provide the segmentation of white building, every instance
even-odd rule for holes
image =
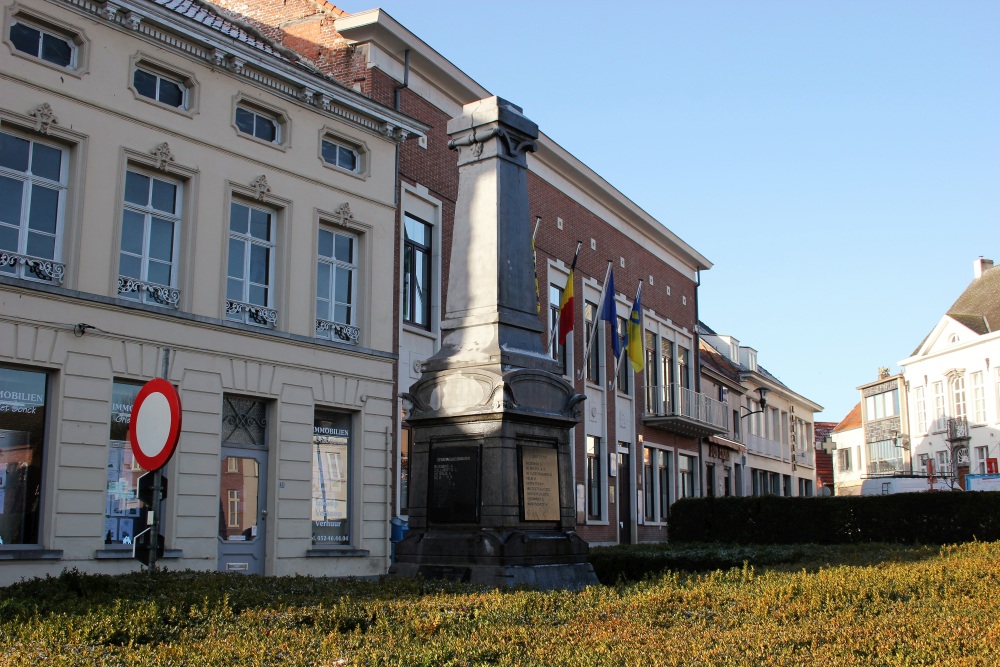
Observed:
[[[862,418],[862,406],[859,402],[832,431],[831,438],[834,444],[832,451],[834,475],[834,494],[838,496],[849,495],[860,495],[862,482],[865,476],[866,464],[864,433]]]
[[[961,485],[965,473],[980,474],[995,472],[1000,454],[1000,267],[994,267],[992,261],[981,257],[974,262],[973,280],[912,354],[899,362],[905,376],[910,408],[909,425],[910,445],[914,471],[949,477]]]

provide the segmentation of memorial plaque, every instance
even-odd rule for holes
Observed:
[[[521,450],[521,469],[523,516],[525,521],[560,521],[558,459],[556,449],[523,446]]]
[[[430,475],[428,493],[428,521],[438,523],[474,523],[479,521],[480,491],[480,445],[431,445]]]

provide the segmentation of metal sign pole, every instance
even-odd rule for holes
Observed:
[[[162,466],[154,472],[153,497],[153,519],[151,527],[149,570],[151,574],[156,571],[156,563],[159,546],[159,538],[160,518],[162,506]],[[166,380],[168,376],[170,349],[164,347],[161,377]]]

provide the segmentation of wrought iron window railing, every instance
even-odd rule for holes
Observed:
[[[316,321],[316,333],[317,337],[333,340],[338,340],[353,344],[357,344],[360,336],[360,328],[353,326],[329,321],[317,318]]]
[[[247,303],[230,299],[225,301],[227,318],[267,327],[272,328],[276,325],[277,311],[273,309]]]
[[[178,289],[125,276],[118,276],[118,294],[125,298],[137,300],[173,308],[179,308],[180,293]]]
[[[14,268],[18,277],[33,278],[50,282],[61,284],[65,273],[65,265],[50,259],[41,258],[5,251],[0,253],[0,274],[4,266]]]

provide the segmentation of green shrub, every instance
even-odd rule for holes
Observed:
[[[892,542],[908,544],[949,544],[975,540],[988,541],[1000,539],[1000,492],[928,492],[887,495],[816,498],[768,496],[682,499],[672,506],[669,533],[670,542],[715,542],[741,544],[844,544],[874,542]]]

